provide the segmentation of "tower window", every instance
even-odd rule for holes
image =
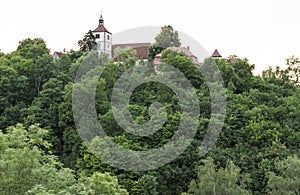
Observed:
[[[97,39],[100,38],[100,34],[96,34],[96,37]]]
[[[107,37],[108,41],[110,38],[110,36],[108,34]]]

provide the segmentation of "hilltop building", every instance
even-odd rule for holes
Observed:
[[[221,58],[222,57],[218,50],[216,48],[211,56],[213,58]]]
[[[61,56],[65,53],[61,52],[54,52],[53,54],[53,58],[55,62],[56,60],[61,58]]]
[[[102,14],[101,14],[99,19],[99,23],[97,27],[92,32],[95,38],[95,42],[97,43],[97,49],[101,56],[101,53],[107,53],[109,57],[114,59],[115,61],[117,58],[114,52],[116,48],[130,48],[134,50],[135,50],[136,56],[139,59],[146,60],[148,59],[149,49],[150,45],[151,47],[151,43],[134,43],[116,44],[112,44],[112,33],[105,28],[104,24],[104,20]],[[198,61],[197,57],[189,50],[189,47],[170,47],[171,50],[179,53],[183,53],[187,55],[194,63],[200,66],[202,65],[202,63]],[[159,64],[161,61],[161,54],[157,54],[154,59],[154,64]],[[213,58],[220,58],[222,57],[216,48],[215,50],[211,56]],[[60,58],[63,53],[61,52],[54,52],[53,56],[54,60],[54,61]]]
[[[166,49],[171,49],[169,50],[174,51],[178,53],[184,53],[189,59],[195,63],[195,64],[200,65],[200,63],[199,63],[197,58],[189,49],[189,47],[171,47]],[[162,57],[161,53],[159,54],[157,54],[154,59],[154,64],[158,64],[161,63],[161,55]]]
[[[112,47],[112,55],[114,59],[116,57],[114,51],[117,48],[130,48],[136,51],[136,57],[139,59],[147,60],[148,59],[149,49],[150,45],[151,47],[151,43],[129,43],[125,44],[114,44]]]
[[[94,35],[96,43],[97,43],[97,49],[99,50],[100,54],[103,53],[107,53],[111,59],[112,55],[112,35],[104,26],[104,21],[102,15],[102,13],[99,20],[99,24],[97,28],[92,31],[93,35]]]

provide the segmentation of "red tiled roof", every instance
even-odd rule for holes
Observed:
[[[197,64],[199,63],[197,58],[188,48],[184,47],[171,47],[166,49],[169,49],[176,52],[181,53],[183,53],[187,55],[193,62]]]
[[[181,52],[185,54],[189,57],[197,57],[193,55],[190,50],[185,47],[171,47],[166,49],[169,49],[176,52],[181,53]]]
[[[218,51],[216,48],[211,57],[222,57]]]
[[[234,58],[229,58],[229,62],[234,63],[240,58],[237,57],[232,57]]]
[[[60,58],[64,53],[62,52],[54,52],[53,56],[54,55],[56,55]]]
[[[107,33],[111,34],[104,26],[101,22],[98,27],[94,30],[91,32],[107,32]]]
[[[112,45],[112,49],[113,55],[112,55],[114,58],[114,49],[119,48],[129,48],[127,47],[134,49],[136,52],[136,57],[140,59],[146,59],[148,58],[149,50],[148,50],[151,45],[151,43],[129,43],[127,44],[116,44]]]

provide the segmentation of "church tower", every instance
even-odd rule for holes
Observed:
[[[107,53],[111,59],[112,55],[112,35],[104,26],[104,21],[102,15],[102,13],[99,20],[99,24],[98,27],[94,30],[92,32],[96,39],[95,41],[97,42],[97,48],[100,54],[103,53]]]

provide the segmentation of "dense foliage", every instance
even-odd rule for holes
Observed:
[[[101,161],[82,143],[75,126],[72,111],[72,94],[75,75],[81,63],[87,58],[86,45],[82,42],[82,51],[69,51],[58,60],[54,61],[43,39],[27,39],[22,41],[15,52],[0,55],[0,194],[154,194],[300,194],[300,151],[300,90],[298,86],[299,70],[298,62],[290,64],[285,71],[278,68],[266,70],[261,77],[251,74],[255,66],[248,63],[247,59],[239,59],[233,62],[225,59],[206,59],[203,66],[209,67],[210,63],[216,63],[223,76],[227,99],[226,119],[221,134],[212,150],[202,158],[199,154],[201,143],[210,119],[211,106],[208,88],[198,67],[185,55],[166,50],[162,54],[162,61],[175,67],[185,74],[195,88],[200,104],[201,113],[199,119],[200,124],[196,136],[188,148],[173,161],[157,169],[141,172],[130,172],[113,167]],[[161,129],[151,136],[139,137],[125,132],[118,124],[113,115],[110,103],[112,89],[117,79],[127,70],[137,64],[149,67],[149,70],[157,71],[151,63],[140,61],[134,58],[134,53],[127,50],[120,55],[118,62],[110,61],[97,83],[95,104],[99,120],[106,132],[116,143],[134,150],[148,150],[165,144],[177,130],[181,115],[177,96],[171,89],[159,83],[146,83],[136,88],[129,101],[131,115],[136,122],[142,124],[150,120],[148,109],[151,103],[158,101],[163,104],[167,112],[166,121]],[[173,29],[165,27],[167,31],[173,34]]]

